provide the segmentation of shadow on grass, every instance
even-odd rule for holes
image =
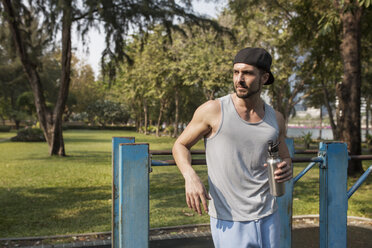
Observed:
[[[65,144],[76,143],[110,143],[113,142],[109,139],[105,138],[100,139],[94,138],[79,137],[76,136],[72,137],[64,138],[64,140]]]
[[[111,187],[106,186],[102,187],[86,187],[58,188],[60,187],[30,188],[25,187],[8,189],[6,188],[0,188],[0,237],[14,237],[27,236],[50,235],[99,231],[104,231],[101,226],[107,226],[110,231],[111,213]]]
[[[67,153],[66,157],[52,156],[46,156],[38,154],[25,157],[21,157],[15,158],[12,160],[19,161],[28,161],[32,160],[37,161],[48,161],[52,162],[65,161],[72,162],[75,160],[79,162],[84,161],[88,162],[101,163],[107,163],[108,160],[111,160],[111,152],[105,151],[93,151],[74,150],[73,152]]]

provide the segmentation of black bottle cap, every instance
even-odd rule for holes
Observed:
[[[278,142],[274,144],[274,143],[271,139],[268,143],[268,151],[271,156],[273,153],[277,153],[279,150],[279,146],[280,142]]]

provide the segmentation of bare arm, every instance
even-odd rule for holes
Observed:
[[[185,185],[186,201],[189,208],[193,209],[200,214],[202,213],[200,203],[201,202],[206,212],[208,212],[207,200],[211,200],[202,182],[191,165],[191,155],[190,150],[193,145],[204,136],[214,131],[220,112],[219,102],[215,101],[208,101],[208,102],[200,106],[195,112],[192,120],[175,142],[172,150],[174,159],[175,159],[177,165],[185,180]]]
[[[284,182],[290,180],[292,177],[292,160],[291,160],[289,152],[285,142],[285,131],[286,133],[285,123],[284,119],[281,113],[277,112],[276,111],[277,122],[279,126],[279,142],[280,140],[279,149],[279,155],[283,161],[284,162],[282,162],[278,164],[278,168],[280,168],[275,171],[275,179],[279,182]]]

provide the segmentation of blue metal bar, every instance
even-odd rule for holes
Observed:
[[[372,164],[363,174],[357,181],[349,190],[347,193],[348,199],[353,195],[356,190],[360,187],[367,178],[372,171]]]
[[[165,161],[159,160],[151,160],[151,166],[172,166],[176,164],[174,163]]]
[[[320,167],[320,210],[319,224],[320,234],[320,248],[333,248],[331,247],[343,248],[347,248],[347,210],[348,206],[347,191],[347,176],[348,158],[347,147],[345,143],[322,143],[319,152],[325,158],[323,163]]]
[[[171,166],[176,165],[176,162],[173,160],[151,160],[151,165],[154,166]],[[206,165],[206,159],[192,159],[191,163],[193,164],[191,165]]]
[[[317,162],[312,162],[294,178],[294,184],[312,168],[316,163]]]
[[[120,218],[121,214],[119,204],[119,179],[120,171],[119,173],[120,168],[119,159],[119,145],[122,143],[135,143],[135,137],[112,137],[112,167],[113,171],[112,192],[112,240],[113,247],[119,247],[119,226]]]
[[[119,175],[120,185],[119,191],[120,209],[121,215],[119,229],[119,246],[115,247],[116,248],[138,247],[145,248],[149,247],[149,144],[121,144],[119,158],[121,170]]]
[[[293,178],[285,183],[285,194],[282,196],[277,198],[278,209],[280,218],[280,248],[284,248],[291,247],[292,235],[291,236],[292,224],[292,219],[293,197]],[[290,156],[293,157],[294,155],[294,143],[293,139],[286,139],[286,144],[290,153]]]

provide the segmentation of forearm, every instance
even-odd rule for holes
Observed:
[[[185,179],[185,180],[192,176],[196,174],[193,168],[192,167],[192,162],[190,150],[185,146],[179,143],[175,143],[172,150],[173,156],[178,168]]]

